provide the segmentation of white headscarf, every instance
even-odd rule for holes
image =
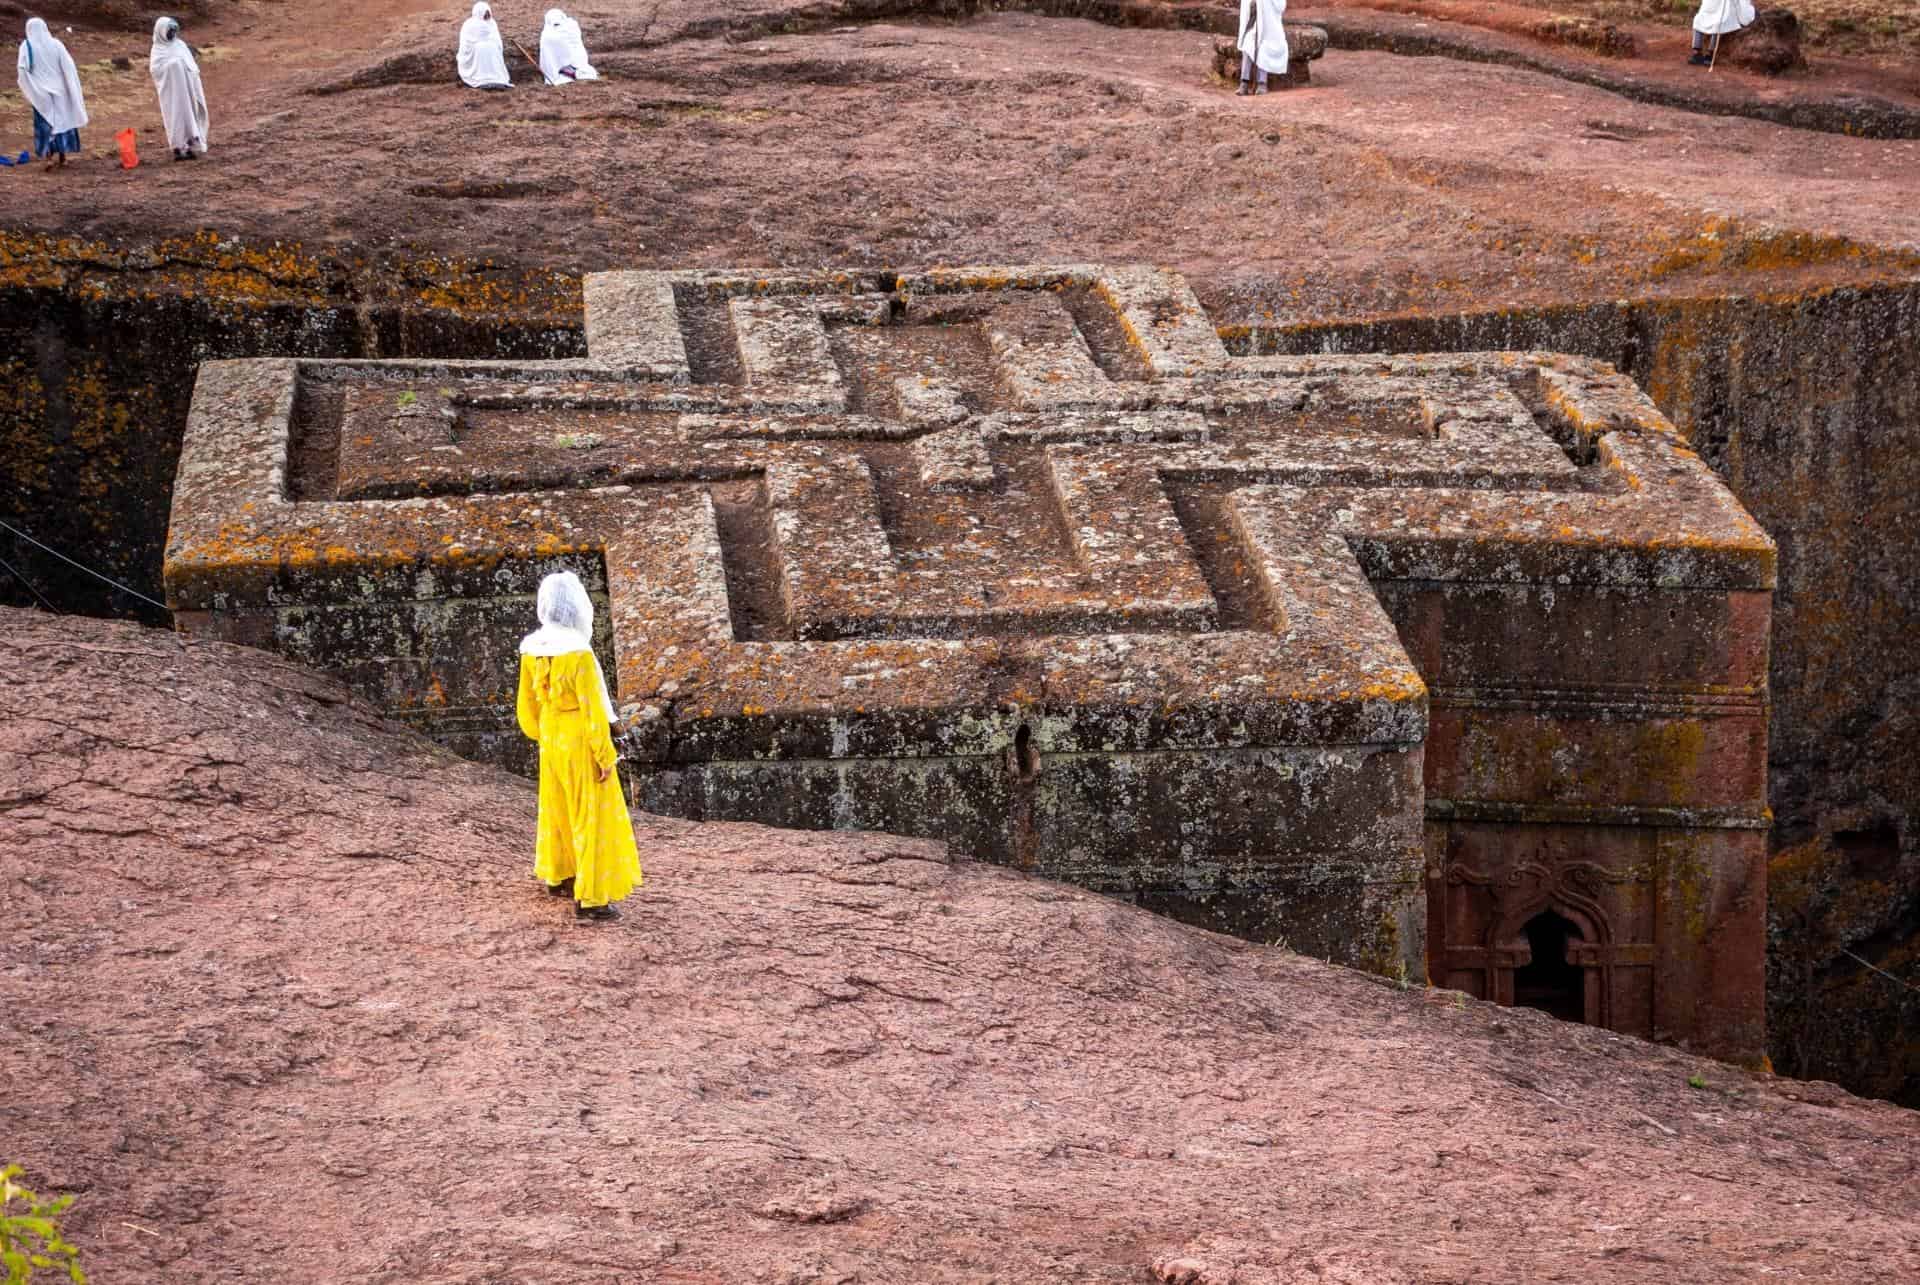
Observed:
[[[155,22],[149,65],[169,144],[175,151],[188,150],[204,154],[208,143],[208,109],[197,61],[187,43],[178,36],[179,24],[174,18],[164,17]]]
[[[1285,75],[1289,64],[1289,49],[1283,22],[1286,0],[1241,0],[1237,48],[1252,60],[1254,66],[1264,72]]]
[[[585,650],[593,662],[603,700],[605,715],[609,722],[618,722],[604,675],[591,646],[594,612],[591,600],[578,576],[571,570],[546,575],[538,588],[535,611],[542,627],[524,637],[519,647],[521,655],[552,657]]]
[[[590,65],[578,21],[565,14],[563,10],[556,8],[547,11],[540,44],[540,67],[547,83],[556,85],[575,80],[598,80],[598,72]],[[570,66],[576,74],[571,78],[560,75],[561,70]]]
[[[55,135],[87,125],[88,119],[76,67],[64,44],[52,36],[44,20],[36,17],[27,22],[18,60],[18,82],[23,95],[35,111],[43,117]]]
[[[472,16],[463,24],[457,57],[458,72],[463,83],[471,87],[481,88],[512,83],[505,63],[503,41],[486,0],[479,0],[473,5]]]

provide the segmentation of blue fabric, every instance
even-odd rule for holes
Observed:
[[[42,158],[55,154],[77,154],[81,149],[79,130],[73,129],[57,135],[52,132],[49,124],[36,109],[33,113],[34,140],[33,149],[34,155]]]

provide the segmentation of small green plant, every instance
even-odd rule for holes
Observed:
[[[564,434],[555,435],[553,442],[555,447],[563,449],[591,449],[604,443],[604,439],[601,435],[592,433]]]
[[[403,408],[414,406],[418,400],[418,394],[412,390],[407,390],[398,394],[397,405]]]
[[[85,1285],[87,1278],[79,1263],[77,1248],[66,1241],[59,1230],[59,1218],[73,1202],[71,1194],[48,1200],[16,1182],[23,1171],[17,1164],[0,1169],[0,1266],[5,1268],[5,1285],[27,1285],[36,1269],[61,1270],[74,1285]]]
[[[1697,1074],[1689,1075],[1687,1082],[1689,1087],[1699,1090],[1707,1088],[1708,1084],[1707,1080],[1701,1075]]]

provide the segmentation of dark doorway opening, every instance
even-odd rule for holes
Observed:
[[[1531,963],[1516,971],[1514,978],[1514,1004],[1541,1010],[1563,1020],[1585,1021],[1585,979],[1583,969],[1567,961],[1568,943],[1582,939],[1578,927],[1553,911],[1546,911],[1529,920],[1524,929],[1531,953]]]

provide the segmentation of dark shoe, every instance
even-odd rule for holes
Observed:
[[[548,894],[555,897],[570,896],[573,888],[573,879],[569,877],[556,884],[548,884],[544,885]]]
[[[1688,59],[1688,64],[1694,66],[1711,66],[1711,59],[1704,54],[1695,51]]]
[[[576,918],[581,919],[600,921],[608,921],[620,919],[620,913],[616,907],[612,905],[588,906],[576,904],[575,912]]]

